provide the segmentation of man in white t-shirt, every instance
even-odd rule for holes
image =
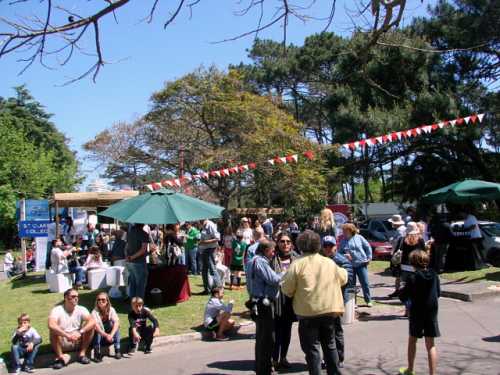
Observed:
[[[53,366],[54,369],[60,369],[66,365],[68,361],[68,356],[63,354],[66,352],[78,351],[78,361],[82,364],[89,364],[91,360],[85,355],[91,343],[94,334],[95,322],[88,310],[84,307],[77,304],[79,296],[76,289],[70,288],[64,294],[64,303],[53,308],[49,316],[48,323],[50,335],[50,342],[56,356]]]
[[[466,215],[463,227],[465,231],[470,233],[470,239],[471,245],[475,254],[475,259],[477,259],[478,263],[477,267],[484,266],[483,262],[484,262],[483,250],[482,241],[482,235],[477,218],[473,214],[470,208],[466,211]]]

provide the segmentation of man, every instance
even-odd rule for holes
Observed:
[[[256,255],[248,265],[247,278],[247,284],[250,283],[249,289],[252,303],[252,318],[255,320],[256,326],[255,358],[257,375],[269,375],[273,373],[272,362],[272,354],[275,342],[273,302],[278,297],[279,289],[279,284],[282,276],[276,273],[271,267],[270,263],[274,256],[275,252],[275,242],[266,240],[260,242]]]
[[[293,308],[299,320],[299,336],[302,350],[305,354],[310,375],[321,375],[321,358],[319,352],[320,343],[322,348],[328,375],[341,374],[339,367],[339,358],[335,342],[335,319],[344,313],[344,308],[341,287],[347,283],[347,272],[325,257],[319,254],[321,247],[321,241],[318,234],[308,229],[297,238],[297,246],[304,256],[292,263],[284,277],[281,288],[283,293],[293,299]]]
[[[55,273],[71,273],[75,275],[75,287],[80,288],[85,281],[85,270],[77,264],[70,266],[68,262],[68,258],[73,254],[73,249],[70,247],[64,250],[62,248],[62,241],[58,239],[53,241],[50,257],[51,264],[50,269]]]
[[[185,249],[187,257],[187,263],[189,271],[194,275],[200,275],[200,270],[198,267],[198,241],[200,240],[201,234],[197,227],[193,225],[189,222],[185,223],[186,232],[186,236]]]
[[[69,359],[64,354],[65,352],[78,351],[78,361],[82,364],[89,364],[91,360],[85,355],[94,335],[95,322],[86,308],[77,304],[79,296],[76,289],[70,288],[64,294],[64,303],[53,308],[48,319],[48,325],[50,337],[50,342],[56,356],[53,366],[54,369],[60,369],[66,365]]]
[[[262,223],[261,225],[267,238],[272,240],[274,230],[272,220],[273,219],[267,218],[267,214],[263,213],[258,216],[259,221]]]
[[[323,239],[323,245],[322,254],[326,257],[331,259],[340,267],[347,271],[348,281],[342,289],[343,301],[345,306],[349,298],[349,294],[354,291],[354,273],[352,264],[344,255],[337,253],[336,240],[334,236],[325,236]],[[335,318],[335,341],[339,359],[339,367],[342,368],[344,360],[344,337],[341,319],[341,317],[339,316]]]
[[[478,269],[484,267],[483,255],[482,248],[482,234],[480,229],[478,220],[474,214],[474,208],[468,205],[465,209],[465,217],[463,226],[463,230],[470,233],[470,241],[473,252],[474,265],[474,269]]]
[[[148,246],[150,239],[149,235],[143,230],[144,224],[136,224],[129,228],[127,235],[127,249],[126,247],[127,257],[128,287],[129,298],[138,297],[144,299],[148,273],[146,261]]]
[[[248,264],[256,254],[258,247],[261,241],[265,239],[265,235],[263,232],[253,230],[253,235],[254,243],[252,244],[246,249],[244,261],[245,271]]]
[[[207,219],[203,221],[199,244],[198,244],[200,252],[202,256],[202,277],[204,288],[204,294],[210,294],[213,287],[222,285],[220,278],[216,269],[216,264],[215,253],[221,237],[216,224],[210,220]]]

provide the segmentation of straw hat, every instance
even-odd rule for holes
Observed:
[[[421,234],[421,233],[416,222],[408,222],[406,226],[406,234],[409,235],[414,235]]]
[[[404,225],[405,223],[402,219],[401,215],[397,214],[393,215],[392,216],[390,219],[387,220],[392,224],[395,225]]]

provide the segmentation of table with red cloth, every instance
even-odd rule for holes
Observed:
[[[163,265],[150,265],[148,269],[148,279],[146,287],[146,295],[149,296],[152,289],[157,288],[162,291],[162,304],[174,304],[186,301],[190,298],[191,292],[188,277],[187,267],[182,265],[171,266]]]

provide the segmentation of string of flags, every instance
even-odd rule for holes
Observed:
[[[475,114],[465,117],[461,117],[451,120],[445,120],[429,125],[425,125],[405,130],[399,131],[346,143],[341,145],[344,149],[352,151],[364,149],[366,147],[392,142],[399,141],[406,138],[412,138],[426,134],[430,134],[446,127],[452,127],[473,124],[477,122],[481,123],[485,115],[486,114]],[[247,164],[241,164],[230,167],[214,170],[206,172],[202,171],[196,174],[186,175],[147,184],[146,188],[151,191],[158,190],[164,187],[181,187],[183,184],[202,179],[207,180],[211,178],[221,178],[240,173],[244,173],[250,170],[254,170],[259,166],[254,161]],[[291,154],[284,156],[277,156],[264,162],[273,166],[287,164],[298,163],[299,157],[303,157],[309,160],[314,160],[314,155],[313,151],[309,150],[300,154]]]
[[[374,145],[387,143],[401,140],[405,138],[411,138],[419,136],[423,134],[429,134],[445,127],[452,127],[473,124],[482,122],[485,113],[481,114],[474,114],[470,116],[457,118],[453,120],[446,120],[429,125],[424,125],[414,128],[401,131],[392,132],[387,134],[351,142],[342,145],[343,148],[353,151]]]
[[[151,191],[158,190],[164,187],[179,187],[186,183],[202,179],[207,180],[211,178],[221,178],[240,173],[244,173],[250,170],[254,170],[259,166],[254,162],[249,162],[251,163],[236,165],[234,166],[206,172],[200,172],[196,174],[180,176],[176,178],[168,179],[146,185],[146,188]],[[300,157],[310,160],[314,160],[314,151],[309,150],[300,154],[291,154],[284,156],[276,156],[275,158],[267,160],[266,163],[272,166],[287,164],[298,163]]]

